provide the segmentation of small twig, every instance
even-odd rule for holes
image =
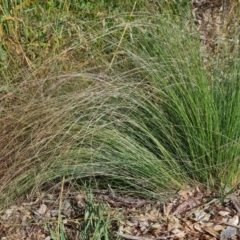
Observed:
[[[176,237],[176,235],[170,235],[163,237],[152,238],[140,237],[130,235],[126,234],[118,233],[116,234],[126,239],[133,240],[165,240],[172,237]]]

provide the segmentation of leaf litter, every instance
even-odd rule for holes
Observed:
[[[239,204],[240,206],[239,194],[236,192],[232,194],[221,203],[216,195],[197,188],[193,189],[182,190],[175,196],[167,202],[162,202],[161,199],[154,201],[147,199],[139,199],[124,195],[117,195],[109,186],[109,190],[97,190],[92,193],[92,200],[97,204],[102,203],[107,206],[108,212],[114,221],[111,222],[112,226],[108,231],[112,231],[110,240],[112,239],[153,240],[168,239],[173,240],[177,239],[182,240],[186,239],[203,240],[215,240],[240,239]],[[66,239],[72,240],[79,239],[80,234],[81,224],[84,219],[84,212],[86,208],[87,196],[84,192],[69,192],[69,190],[65,190],[62,200],[61,211],[59,211],[59,194],[55,193],[49,194],[43,194],[33,202],[29,200],[10,207],[1,212],[0,217],[0,240],[31,239],[39,239],[48,240],[53,239],[53,233],[56,229],[59,217],[61,213],[62,225],[66,234]]]

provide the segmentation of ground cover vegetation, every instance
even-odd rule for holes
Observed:
[[[114,239],[111,234],[117,229],[116,220],[119,216],[117,212],[112,215],[106,205],[96,204],[92,197],[92,191],[98,189],[112,189],[119,194],[130,195],[152,200],[163,199],[163,192],[174,192],[187,187],[198,187],[220,195],[223,199],[238,187],[240,174],[239,161],[240,113],[239,59],[238,46],[231,47],[231,58],[227,58],[229,49],[221,47],[224,57],[216,53],[207,67],[203,63],[198,31],[191,13],[191,3],[187,1],[101,1],[97,4],[91,1],[7,1],[1,0],[0,7],[1,16],[0,25],[0,131],[0,208],[4,210],[14,203],[28,199],[39,198],[42,193],[49,196],[58,191],[60,197],[59,208],[66,188],[76,191],[90,192],[83,198],[87,201],[77,239]],[[50,231],[52,239],[67,239],[59,212],[54,229],[48,226],[45,230]]]

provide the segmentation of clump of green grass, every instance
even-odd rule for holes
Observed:
[[[112,228],[113,224],[112,222],[114,221],[113,216],[110,216],[110,211],[108,207],[105,204],[101,203],[97,203],[97,202],[93,200],[93,197],[91,193],[88,193],[87,198],[85,203],[84,218],[81,224],[80,225],[79,235],[79,239],[95,239],[93,240],[102,239],[106,240],[111,239],[111,238],[110,232],[113,232]]]
[[[217,65],[213,73],[206,72],[202,65],[197,34],[189,32],[179,18],[178,23],[172,21],[170,17],[158,15],[154,17],[147,13],[131,14],[120,16],[116,21],[111,18],[105,19],[104,27],[97,29],[92,36],[89,31],[87,44],[92,53],[97,53],[93,58],[89,55],[89,63],[85,55],[84,60],[87,64],[80,64],[78,73],[62,69],[58,70],[54,63],[50,76],[46,77],[46,70],[50,69],[54,58],[45,61],[39,71],[33,71],[31,75],[19,84],[14,84],[14,95],[17,100],[11,99],[12,107],[6,103],[0,120],[4,125],[4,131],[1,137],[0,174],[2,184],[0,188],[1,194],[0,200],[3,204],[30,190],[35,191],[48,181],[57,181],[65,176],[67,181],[90,178],[95,180],[95,186],[105,186],[109,183],[120,191],[158,198],[163,191],[175,190],[188,185],[202,185],[206,187],[217,189],[223,185],[232,188],[239,184],[239,157],[240,115],[238,108],[240,99],[238,78],[239,74],[237,56],[227,74],[221,75]],[[71,53],[80,49],[82,44],[76,41],[68,48]],[[71,56],[71,60],[81,62],[81,55],[65,55],[60,52],[58,56],[62,57]],[[43,71],[43,78],[39,77]]]

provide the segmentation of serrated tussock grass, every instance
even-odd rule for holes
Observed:
[[[89,45],[94,45],[98,53],[103,53],[97,58],[95,67],[80,68],[78,73],[57,74],[53,77],[37,79],[29,77],[22,83],[14,86],[19,100],[10,107],[6,106],[0,120],[5,125],[1,137],[0,171],[1,183],[1,201],[4,203],[29,190],[36,191],[40,186],[49,181],[56,181],[65,175],[66,181],[81,179],[95,179],[98,186],[110,183],[112,187],[118,187],[119,191],[127,191],[149,197],[158,197],[164,191],[176,190],[188,185],[194,186],[201,185],[218,190],[223,186],[233,188],[239,184],[239,160],[240,112],[238,108],[240,99],[238,60],[237,55],[226,74],[220,74],[225,59],[221,59],[221,64],[216,63],[212,72],[206,71],[202,63],[197,33],[190,33],[185,25],[181,27],[166,17],[148,16],[133,22],[129,21],[128,26],[122,24],[105,33],[100,30],[99,37],[89,40]],[[119,49],[111,66],[114,49]],[[76,43],[71,51],[79,47]],[[126,34],[122,34],[126,27]],[[119,39],[123,36],[120,45]]]

